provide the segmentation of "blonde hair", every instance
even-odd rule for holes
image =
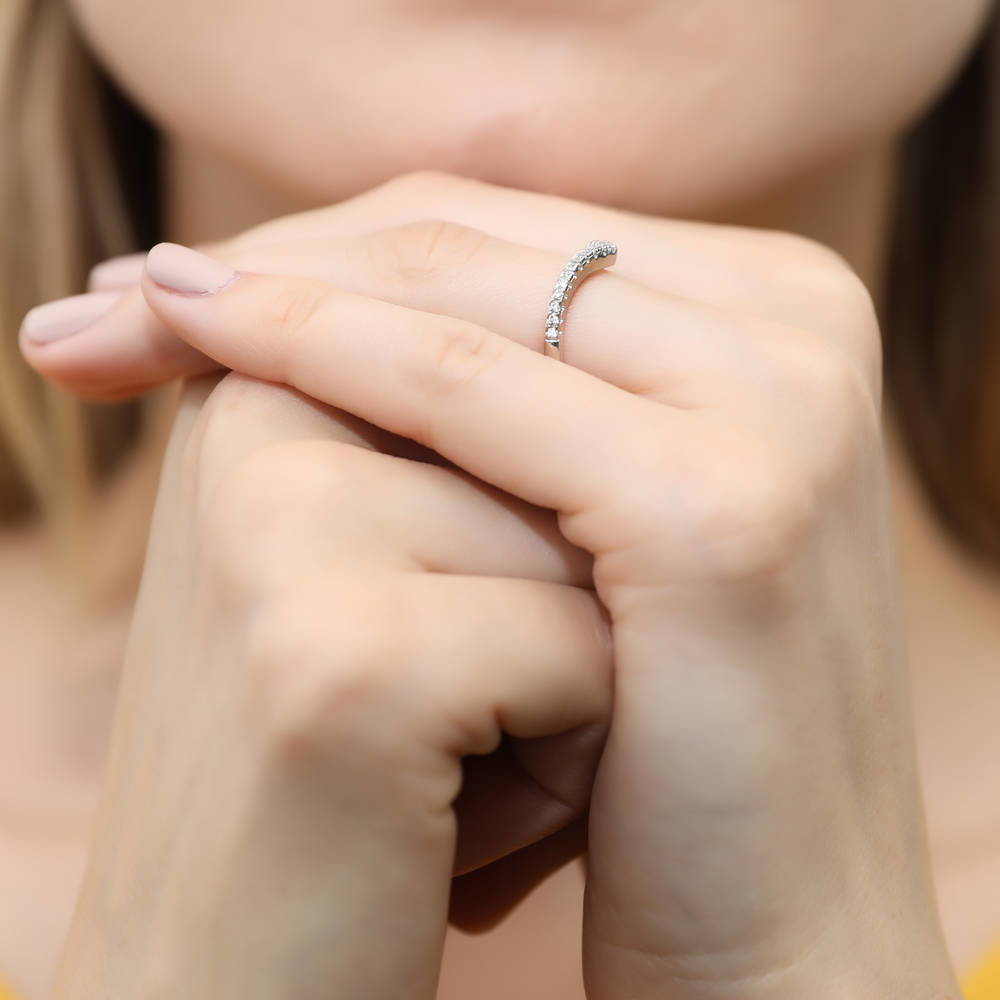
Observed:
[[[90,267],[102,258],[138,248],[141,239],[122,184],[102,74],[85,47],[62,0],[3,0],[0,7],[0,234],[0,522],[41,515],[47,524],[79,527],[91,503],[97,483],[134,442],[141,412],[137,404],[102,406],[84,404],[45,384],[21,359],[16,336],[24,313],[37,303],[80,292]]]

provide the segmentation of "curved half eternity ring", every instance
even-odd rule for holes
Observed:
[[[544,341],[544,351],[547,356],[559,359],[566,309],[575,290],[584,278],[595,271],[613,265],[617,258],[617,245],[606,240],[592,240],[586,247],[575,254],[561,272],[555,284],[549,305]]]

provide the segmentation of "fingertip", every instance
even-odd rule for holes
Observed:
[[[215,363],[173,335],[149,309],[141,290],[93,292],[40,305],[25,317],[19,335],[19,343],[24,360],[47,381],[82,399],[107,402],[130,398],[164,382],[218,367]]]
[[[156,285],[169,292],[197,296],[208,296],[222,290],[238,276],[238,272],[223,262],[191,248],[174,243],[162,242],[153,247],[146,256],[144,275]]]
[[[120,291],[101,291],[80,294],[44,303],[34,307],[24,317],[19,332],[19,342],[25,357],[34,356],[40,348],[57,341],[62,341],[83,331],[106,314],[120,299],[124,293]]]
[[[87,285],[88,291],[122,290],[135,286],[141,280],[146,258],[146,252],[138,252],[109,258],[92,268],[88,277]]]

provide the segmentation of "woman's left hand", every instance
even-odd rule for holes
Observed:
[[[131,363],[139,386],[214,363],[283,383],[428,447],[481,479],[554,511],[568,541],[594,554],[594,584],[613,622],[616,679],[613,722],[591,799],[584,943],[585,976],[590,1000],[870,997],[946,1000],[960,996],[941,935],[930,871],[899,622],[880,432],[879,331],[863,284],[832,251],[792,235],[657,220],[439,175],[416,175],[335,208],[275,223],[218,250],[242,272],[159,248],[150,255],[140,288],[81,335],[40,345],[22,338],[30,362],[67,384],[109,387]],[[540,354],[546,298],[568,254],[594,236],[618,242],[620,263],[585,280],[568,311],[562,364]]]

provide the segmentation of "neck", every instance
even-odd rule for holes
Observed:
[[[823,168],[796,177],[778,189],[748,202],[726,206],[708,220],[765,229],[776,229],[796,233],[816,240],[836,250],[855,270],[878,301],[883,283],[883,269],[887,256],[890,219],[899,151],[896,143],[886,142],[863,149],[849,158],[826,164]]]
[[[4,654],[0,667],[0,816],[18,816],[21,823],[40,824],[50,832],[84,824],[93,805],[94,787],[101,777],[126,634],[139,575],[159,462],[173,401],[166,391],[151,408],[148,446],[136,452],[104,493],[81,533],[83,540],[68,557],[61,552],[60,540],[35,523],[0,532],[0,605],[4,610]]]

